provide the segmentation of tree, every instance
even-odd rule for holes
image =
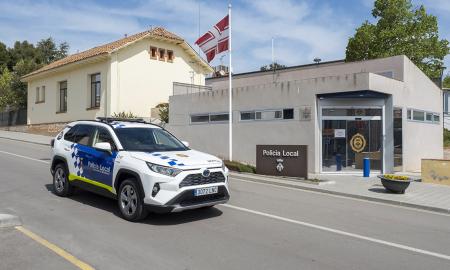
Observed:
[[[50,36],[49,38],[40,40],[37,44],[36,48],[37,50],[39,62],[43,64],[48,64],[55,61],[63,58],[67,56],[69,47],[68,43],[64,42],[63,42],[58,45],[56,45],[54,41]]]
[[[448,74],[447,74],[445,78],[443,80],[443,87],[446,88],[450,88],[450,73]]]
[[[3,69],[3,67],[7,67],[10,61],[10,58],[8,50],[5,44],[0,42],[0,73]]]
[[[378,20],[375,24],[365,21],[356,31],[355,35],[350,38],[346,50],[346,61],[352,61],[365,60],[400,55],[405,55],[412,61],[426,74],[431,78],[436,78],[440,77],[443,64],[443,58],[450,52],[449,47],[449,42],[444,39],[439,39],[437,20],[435,16],[426,13],[425,7],[422,5],[417,8],[413,8],[410,0],[375,0],[372,12],[373,17]]]
[[[160,120],[166,123],[170,122],[169,121],[169,104],[167,103],[161,103],[156,106],[156,107],[159,111],[159,114]]]
[[[284,68],[287,66],[278,63],[276,62],[274,63],[273,63],[269,65],[262,66],[260,69],[260,71],[262,71],[275,70]]]
[[[13,91],[11,89],[12,75],[10,71],[9,71],[7,67],[5,67],[1,70],[0,81],[0,110],[5,110],[9,105],[14,104],[14,100],[15,100]]]
[[[7,48],[6,45],[0,42],[0,74],[2,82],[2,89],[0,89],[0,110],[4,110],[6,108],[15,108],[25,107],[27,104],[27,84],[20,81],[21,77],[31,72],[36,70],[45,65],[62,58],[67,57],[69,46],[65,41],[57,45],[51,37],[38,42],[36,46],[35,46],[27,41],[15,41],[13,48]]]

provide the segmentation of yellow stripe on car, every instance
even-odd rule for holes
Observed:
[[[114,189],[110,186],[103,183],[99,182],[89,179],[79,176],[78,176],[74,174],[69,174],[69,181],[73,181],[77,180],[85,182],[102,188],[106,189],[111,192],[111,193],[116,194]]]

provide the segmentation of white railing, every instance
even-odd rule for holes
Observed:
[[[182,95],[193,94],[203,92],[212,91],[212,87],[211,86],[207,86],[190,84],[175,82],[173,84],[173,95]]]

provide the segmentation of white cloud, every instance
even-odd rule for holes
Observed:
[[[58,41],[67,40],[71,46],[71,53],[120,38],[126,33],[131,34],[147,29],[152,25],[161,25],[185,38],[192,44],[198,36],[198,10],[200,1],[201,35],[227,14],[227,1],[193,0],[142,0],[123,3],[103,4],[91,0],[70,2],[45,0],[40,1],[21,0],[17,1],[0,2],[0,40],[11,46],[13,41],[27,39],[33,42],[51,35]],[[281,63],[293,65],[308,63],[315,57],[321,57],[324,61],[338,59],[343,57],[348,36],[351,35],[355,26],[349,17],[336,14],[336,10],[322,2],[310,0],[274,0],[260,1],[245,0],[238,2],[233,0],[233,27],[234,69],[237,73],[257,69],[261,66],[270,63],[271,55],[270,44],[271,38],[275,37],[277,60]],[[212,64],[219,64],[221,60],[215,59]]]

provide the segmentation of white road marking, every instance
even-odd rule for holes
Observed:
[[[383,240],[357,234],[347,232],[340,230],[322,226],[300,221],[282,217],[262,212],[249,209],[228,204],[224,204],[219,206],[221,206],[245,212],[266,217],[273,219],[282,221],[303,226],[332,233],[336,234],[350,237],[371,242],[383,245],[405,250],[442,259],[449,260],[450,262],[450,255],[447,255],[412,247]]]
[[[38,159],[25,156],[12,153],[4,151],[1,151],[0,149],[0,153],[1,153],[14,156],[26,159],[35,161],[43,163],[50,164],[50,162]]]
[[[450,214],[438,212],[422,209],[404,206],[375,201],[368,200],[351,197],[340,195],[311,190],[309,190],[284,186],[268,183],[259,182],[255,181],[239,179],[235,178],[230,178],[234,181],[239,181],[254,184],[269,186],[278,188],[291,190],[301,192],[311,193],[324,196],[339,198],[350,200],[380,205],[391,207],[399,208],[412,211],[427,213],[435,215],[447,216],[449,218]]]

